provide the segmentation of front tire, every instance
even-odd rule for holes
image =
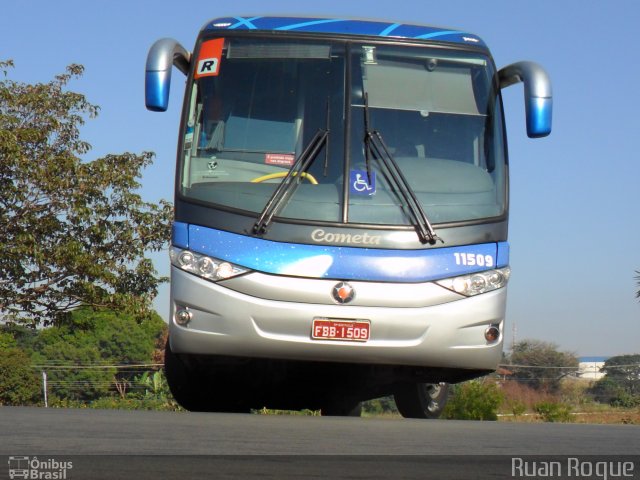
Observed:
[[[444,383],[437,383],[433,384],[423,383],[410,383],[400,385],[394,394],[396,406],[401,415],[406,418],[429,419],[434,419],[439,417],[444,409],[448,396],[448,384]]]

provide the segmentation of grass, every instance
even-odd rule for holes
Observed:
[[[575,379],[566,379],[557,393],[541,392],[514,381],[503,382],[501,387],[505,395],[505,399],[501,407],[499,415],[499,421],[514,422],[528,422],[561,421],[565,422],[587,424],[623,424],[640,425],[640,408],[620,408],[601,403],[595,402],[587,392],[590,386],[589,382]]]

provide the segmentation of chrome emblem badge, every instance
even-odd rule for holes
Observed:
[[[340,282],[334,286],[332,291],[332,295],[334,299],[337,303],[344,304],[349,302],[353,299],[355,295],[355,291],[353,287],[349,284],[345,282]]]

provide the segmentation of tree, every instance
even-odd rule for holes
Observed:
[[[10,347],[2,350],[0,357],[0,405],[23,405],[37,403],[41,396],[40,384],[37,371],[32,368],[29,357],[20,349],[14,347]]]
[[[114,387],[114,383],[117,379],[120,385],[130,384],[137,374],[137,370],[119,370],[115,365],[130,364],[146,364],[151,361],[158,338],[163,336],[166,326],[158,315],[154,314],[142,321],[138,321],[131,315],[109,311],[94,311],[87,307],[75,310],[69,317],[59,324],[40,331],[33,346],[34,350],[32,357],[34,363],[47,371],[51,390],[58,398],[85,401],[94,400],[109,393]]]
[[[632,395],[640,394],[640,354],[622,355],[612,357],[606,360],[601,370],[608,377],[614,380],[626,391]]]
[[[625,397],[625,393],[618,383],[610,378],[605,376],[591,385],[588,391],[593,397],[595,401],[608,404],[615,405],[620,404],[620,399]]]
[[[4,331],[5,330],[0,329],[0,352],[4,352],[12,348],[17,348],[18,346],[17,342],[13,336],[9,333]]]
[[[574,374],[578,371],[578,360],[574,353],[558,351],[558,346],[552,343],[538,340],[524,340],[514,345],[509,359],[512,365],[511,369],[514,373],[513,378],[536,389],[554,392],[558,390],[561,381],[564,377]]]
[[[612,357],[606,360],[601,370],[606,375],[596,382],[591,389],[591,392],[598,401],[605,402],[620,406],[629,407],[640,405],[640,354],[622,355]]]
[[[171,205],[165,201],[155,204],[145,202],[136,191],[140,186],[137,180],[154,157],[151,153],[110,155],[91,161],[81,159],[92,147],[80,138],[80,128],[87,118],[95,118],[100,108],[89,103],[83,95],[65,90],[69,81],[82,75],[84,67],[73,65],[48,83],[26,84],[7,79],[12,62],[0,62],[0,70],[5,74],[0,79],[0,229],[3,233],[0,239],[0,319],[33,324],[55,322],[68,315],[74,308],[84,305],[128,311],[142,317],[149,314],[151,302],[161,281],[145,253],[162,249],[170,235]]]

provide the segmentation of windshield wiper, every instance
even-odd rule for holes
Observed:
[[[253,227],[253,233],[259,235],[264,234],[272,220],[273,217],[282,206],[286,204],[298,185],[300,183],[320,151],[327,141],[329,133],[328,129],[320,129],[311,140],[307,146],[291,167],[287,174],[269,199]]]
[[[371,168],[370,163],[372,154],[385,168],[396,187],[414,220],[418,236],[422,243],[428,243],[432,245],[439,241],[444,242],[435,232],[418,198],[387,147],[380,132],[369,129],[369,117],[368,94],[364,93],[364,100],[365,126],[365,159],[369,184],[371,181]]]

